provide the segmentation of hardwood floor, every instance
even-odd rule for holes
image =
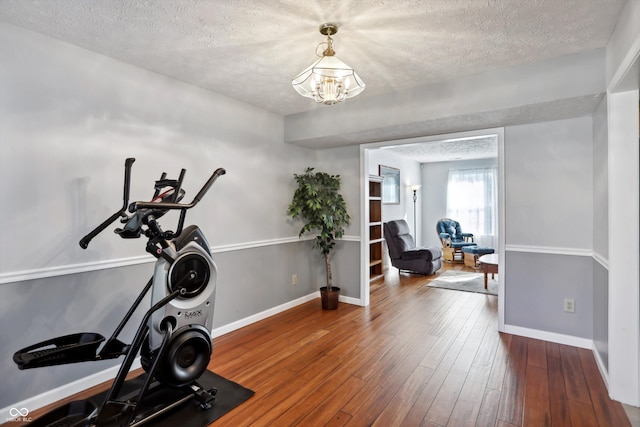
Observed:
[[[317,300],[216,339],[211,369],[255,391],[255,396],[216,422],[215,426],[339,426],[596,426],[630,426],[621,404],[609,399],[591,351],[497,332],[497,297],[431,288],[426,285],[431,278],[392,273],[371,286],[371,306],[366,308],[341,304],[338,311],[322,311]],[[464,266],[446,267],[460,269]]]
[[[255,391],[253,397],[215,422],[215,426],[507,426],[630,426],[621,404],[609,399],[591,351],[497,332],[497,297],[428,287],[429,277],[393,273],[371,285],[371,306],[364,308],[342,303],[337,311],[323,311],[317,299],[216,339],[210,369]],[[444,268],[466,269],[461,264]]]

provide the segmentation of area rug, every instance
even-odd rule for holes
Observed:
[[[253,391],[210,371],[206,371],[197,381],[206,391],[215,388],[217,392],[211,409],[202,410],[194,399],[177,407],[165,414],[153,419],[147,425],[157,427],[200,427],[207,426],[247,400],[254,395]],[[72,419],[76,421],[84,418],[83,412],[86,407],[93,408],[100,407],[107,393],[106,391],[97,394],[84,401],[78,401],[72,402],[48,413],[30,423],[29,426],[78,425],[79,424],[66,423]],[[139,407],[139,414],[155,406],[163,407],[167,406],[157,403],[162,401],[161,396],[171,396],[172,389],[166,388],[157,392]],[[139,389],[143,383],[146,373],[125,382],[120,395],[136,395],[135,391]],[[108,427],[115,427],[115,424],[108,423]],[[81,411],[76,410],[81,407]]]
[[[484,289],[484,274],[471,272],[452,270],[448,270],[441,273],[435,278],[429,282],[428,286],[433,287],[454,290],[469,292],[481,293],[494,295],[498,295],[498,285],[497,274],[495,275],[495,279],[492,279],[490,273],[488,277],[488,289]]]

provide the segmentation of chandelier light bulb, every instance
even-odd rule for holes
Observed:
[[[357,95],[364,90],[365,84],[357,74],[355,70],[336,57],[331,36],[337,32],[337,26],[333,24],[322,24],[319,31],[328,38],[326,42],[327,48],[323,51],[323,56],[308,67],[292,80],[293,87],[300,95],[314,99],[316,102],[328,105],[332,105]]]

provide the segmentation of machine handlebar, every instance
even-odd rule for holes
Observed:
[[[120,209],[80,240],[79,244],[83,250],[87,248],[91,240],[119,218],[126,217],[126,211],[128,203],[130,190],[130,182],[132,165],[135,161],[135,158],[127,158],[125,161],[124,187],[123,192],[123,207]]]
[[[147,202],[137,201],[132,203],[129,207],[129,212],[135,212],[142,209],[167,210],[185,210],[190,209],[197,205],[201,200],[209,189],[218,178],[226,173],[225,168],[217,168],[195,197],[191,203],[187,204],[167,202]]]
[[[185,214],[187,210],[192,208],[198,204],[213,184],[218,178],[226,173],[225,169],[221,168],[216,169],[194,198],[192,202],[188,204],[184,204],[176,202],[183,192],[180,188],[184,172],[183,168],[179,179],[174,187],[176,196],[171,202],[159,201],[161,202],[146,202],[138,201],[134,202],[129,205],[131,170],[136,158],[127,158],[125,161],[125,170],[123,194],[123,206],[79,241],[80,248],[86,249],[93,238],[103,231],[119,218],[123,218],[122,222],[127,222],[132,219],[127,214],[127,209],[132,213],[139,213],[143,210],[148,210],[154,212],[164,212],[168,210],[182,210],[177,232],[173,236],[179,235],[182,229]],[[163,180],[166,174],[163,174],[160,182],[164,182]],[[137,223],[135,228],[139,228],[141,224]],[[125,237],[124,233],[120,236]]]

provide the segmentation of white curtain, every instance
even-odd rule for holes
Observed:
[[[476,243],[480,246],[485,246],[497,249],[497,168],[480,169],[449,170],[447,196],[447,217],[459,222],[463,232],[473,233]]]

